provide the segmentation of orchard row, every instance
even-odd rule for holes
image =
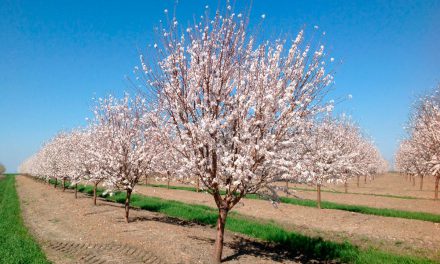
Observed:
[[[134,97],[126,96],[120,99],[110,96],[96,102],[94,114],[87,127],[59,134],[44,145],[37,153],[22,164],[20,171],[40,178],[68,180],[73,184],[88,182],[95,186],[102,185],[109,191],[124,190],[127,194],[125,219],[129,220],[130,196],[141,178],[153,174],[188,183],[199,182],[201,187],[213,196],[219,211],[214,261],[220,262],[222,253],[224,229],[228,213],[246,194],[259,194],[271,197],[274,202],[279,188],[275,183],[280,180],[315,184],[318,188],[328,182],[345,183],[351,177],[367,176],[386,170],[387,166],[372,142],[361,133],[360,129],[347,118],[333,115],[335,102],[329,99],[328,93],[333,82],[332,68],[333,58],[328,58],[323,45],[306,42],[302,30],[295,39],[257,42],[255,32],[247,29],[248,17],[236,12],[228,5],[224,11],[217,11],[211,20],[208,11],[192,26],[183,30],[176,18],[167,18],[168,26],[159,28],[160,43],[149,46],[148,58],[141,56],[141,67],[135,67],[136,85],[141,85],[142,94]]]
[[[401,142],[397,153],[395,159],[396,168],[406,176],[411,177],[415,184],[415,177],[420,178],[420,191],[423,187],[423,180],[424,176],[429,175],[435,178],[435,187],[434,198],[438,199],[440,176],[440,89],[435,89],[434,91],[420,98],[415,104],[407,127],[408,133],[408,137]]]

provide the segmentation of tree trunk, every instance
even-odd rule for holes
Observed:
[[[129,223],[129,216],[130,202],[131,194],[131,190],[127,190],[125,204],[125,219],[126,223]]]
[[[55,181],[54,188],[57,188],[57,178],[55,178]]]
[[[413,178],[413,186],[415,186],[415,181],[416,183],[415,177],[414,175]]]
[[[145,175],[145,185],[148,185],[148,175]]]
[[[364,178],[364,182],[366,185],[367,181],[367,175],[365,175]]]
[[[321,208],[321,185],[319,184],[317,184],[317,206],[320,210]]]
[[[64,193],[65,189],[65,179],[64,177],[62,183],[63,187],[62,185],[62,190]]]
[[[94,186],[93,193],[94,205],[97,205],[97,183],[95,183]]]
[[[420,188],[419,188],[421,192],[423,188],[423,175],[421,175],[420,178]]]
[[[438,200],[438,194],[439,186],[440,176],[437,176],[435,182],[435,199]]]
[[[167,175],[167,189],[171,188],[170,187],[170,173],[168,170]]]
[[[359,187],[360,180],[360,176],[358,174],[357,179],[357,187]]]
[[[200,181],[199,177],[197,177],[196,182],[196,192],[199,192],[200,188]]]
[[[214,259],[214,263],[221,263],[223,247],[224,235],[224,230],[226,222],[228,211],[229,210],[223,209],[219,209],[219,212],[217,224],[217,235],[215,244]]]
[[[345,189],[345,193],[349,192],[348,191],[348,184],[346,181],[344,184]]]

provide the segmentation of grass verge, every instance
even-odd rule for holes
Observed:
[[[412,263],[416,264],[427,263],[436,263],[431,260],[410,256],[397,255],[371,248],[366,250],[362,250],[348,242],[341,243],[324,240],[319,237],[310,237],[294,232],[285,230],[280,226],[273,222],[262,221],[257,219],[249,218],[234,212],[230,212],[225,229],[234,232],[239,233],[271,243],[288,251],[290,256],[302,262],[312,262],[316,261],[331,262],[337,261],[347,263]],[[217,209],[210,207],[201,205],[189,204],[171,200],[167,200],[155,197],[151,197],[137,194],[133,194],[131,202],[132,207],[160,213],[171,217],[206,225],[215,226],[217,218]],[[98,189],[97,194],[101,197],[109,201],[123,204],[125,201],[125,192],[119,192],[111,196],[107,194],[105,196],[103,189]],[[78,185],[78,191],[86,193],[90,195],[93,193],[93,186]]]
[[[20,205],[17,193],[15,187],[15,175],[5,175],[5,178],[0,179],[0,263],[49,263],[46,258],[40,247],[31,236],[24,225],[21,216]]]
[[[410,196],[405,196],[386,194],[379,194],[369,193],[349,192],[345,192],[334,190],[322,190],[321,188],[321,192],[335,193],[338,194],[350,194],[363,195],[381,197],[393,198],[411,200],[431,200],[433,199]],[[316,189],[307,188],[299,187],[291,187],[288,189],[303,191],[316,192]]]
[[[440,215],[436,214],[421,212],[406,211],[402,210],[383,208],[379,208],[357,205],[352,205],[342,204],[326,201],[322,201],[320,206],[324,209],[331,209],[347,211],[365,214],[389,217],[401,218],[427,221],[431,222],[440,223]],[[306,199],[302,199],[287,197],[280,197],[280,202],[283,203],[296,205],[310,207],[317,207],[317,202],[314,200]],[[170,189],[182,190],[191,191],[195,192],[197,188],[186,186],[170,186]],[[246,198],[251,199],[263,199],[256,194],[251,194],[246,196]],[[156,184],[152,184],[148,186],[159,188],[167,188],[167,185]]]

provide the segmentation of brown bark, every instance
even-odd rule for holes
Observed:
[[[365,175],[364,178],[364,182],[366,185],[367,181],[367,175]]]
[[[423,175],[421,175],[420,178],[420,187],[419,188],[421,192],[423,188]]]
[[[75,199],[77,199],[77,185],[76,183],[74,189],[75,187]]]
[[[321,185],[319,184],[317,184],[317,206],[320,210],[321,208]]]
[[[57,178],[55,178],[54,188],[57,188]]]
[[[129,214],[130,204],[131,194],[131,190],[127,190],[125,204],[125,219],[126,223],[129,223]]]
[[[200,181],[199,177],[197,177],[196,182],[196,192],[199,192],[200,188]]]
[[[170,187],[170,172],[167,172],[167,189],[171,188]]]
[[[63,187],[62,185],[62,190],[64,193],[65,189],[65,181],[66,181],[64,177],[62,183]]]
[[[145,185],[148,185],[148,175],[145,175]]]
[[[95,183],[94,186],[93,193],[94,205],[97,205],[97,183]]]
[[[344,183],[345,193],[349,192],[348,191],[348,183],[346,182]]]
[[[413,178],[413,186],[415,186],[415,181],[416,183],[415,177],[414,175]]]
[[[357,179],[357,187],[359,187],[360,180],[360,176],[358,174]]]
[[[435,182],[435,199],[438,200],[438,196],[439,186],[440,176],[437,176]]]
[[[226,222],[228,211],[227,209],[219,209],[219,212],[217,224],[217,235],[215,244],[214,259],[214,263],[221,263],[223,247],[224,237],[224,230]]]

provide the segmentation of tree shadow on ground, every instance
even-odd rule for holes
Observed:
[[[145,216],[141,216],[139,217],[134,217],[130,219],[131,222],[148,221],[152,221],[164,223],[179,226],[189,227],[200,226],[207,226],[195,223],[190,221],[182,220],[178,218],[166,216],[150,216],[152,217]]]
[[[233,241],[224,243],[224,246],[228,247],[234,251],[234,254],[227,256],[222,259],[222,262],[236,261],[240,261],[243,256],[252,256],[268,260],[275,262],[284,262],[287,260],[289,260],[300,263],[341,263],[336,260],[321,260],[314,258],[310,257],[299,252],[292,251],[282,246],[269,243],[255,241],[250,239],[239,236],[234,236]],[[202,238],[194,236],[190,236],[189,238],[196,240],[202,241],[214,245],[215,241],[216,240],[212,239]]]

